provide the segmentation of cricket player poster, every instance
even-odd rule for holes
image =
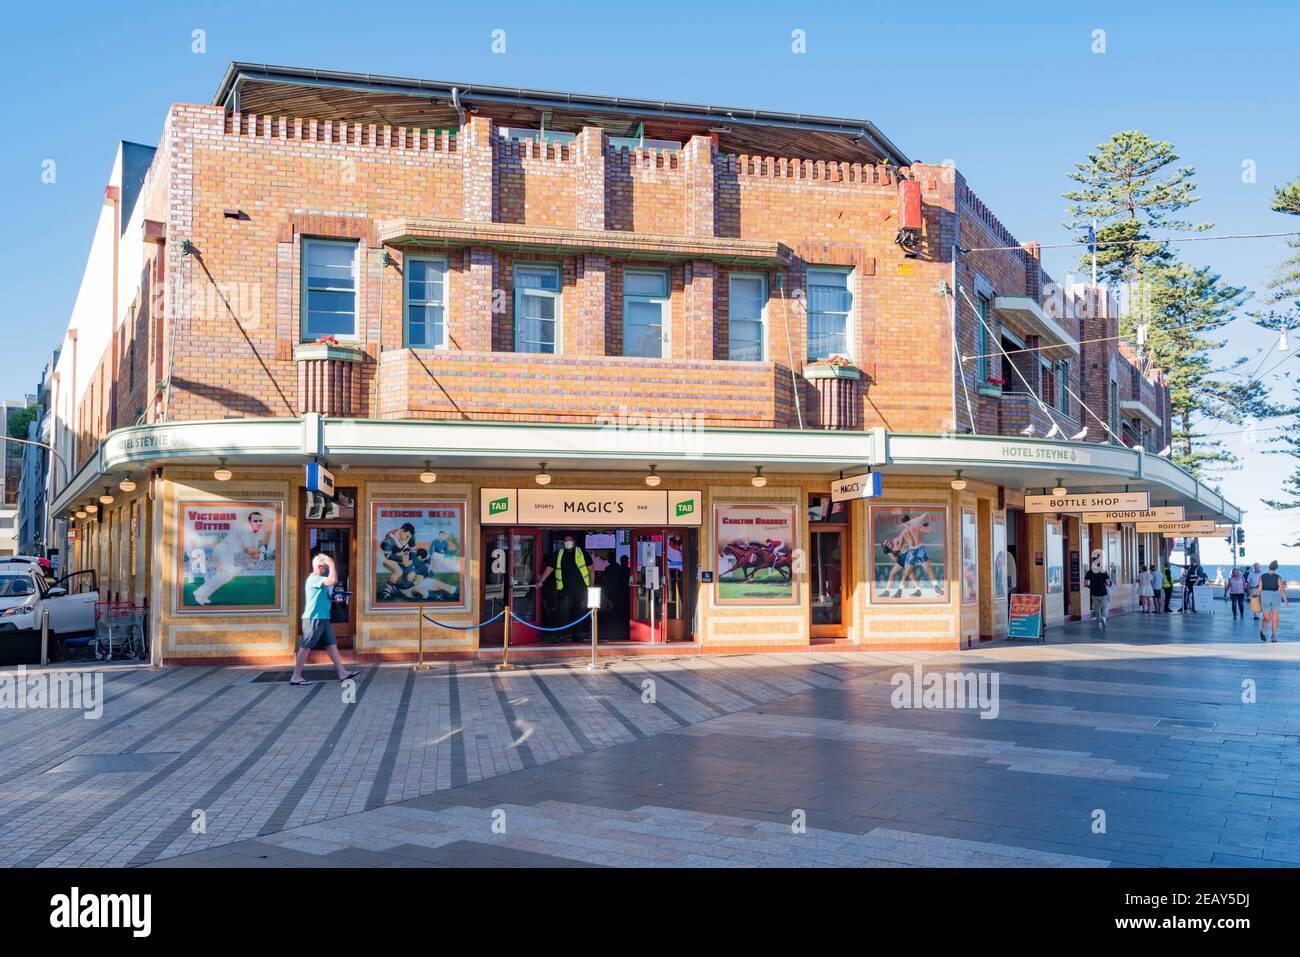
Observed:
[[[387,609],[424,603],[438,603],[448,608],[466,608],[464,528],[465,502],[373,502],[371,506],[373,581],[371,609]]]
[[[947,549],[947,508],[943,506],[910,505],[906,506],[875,506],[871,508],[870,562],[873,578],[871,597],[872,603],[945,603],[949,600],[946,569]]]
[[[799,601],[796,580],[796,506],[783,504],[735,504],[717,504],[714,509],[717,580],[715,604],[793,604]]]
[[[180,571],[179,610],[248,611],[280,609],[281,601],[279,574],[280,537],[283,503],[276,501],[222,501],[206,500],[179,502]]]

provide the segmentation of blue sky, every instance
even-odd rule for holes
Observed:
[[[915,160],[956,162],[974,188],[1018,238],[1046,244],[1070,239],[1063,227],[1065,171],[1117,130],[1137,128],[1175,144],[1185,162],[1196,167],[1202,197],[1190,217],[1216,223],[1215,233],[1276,232],[1300,226],[1266,209],[1272,186],[1300,176],[1300,100],[1294,3],[1079,4],[932,2],[926,5],[700,4],[406,4],[120,3],[27,4],[6,12],[0,121],[10,140],[0,155],[0,205],[9,223],[0,240],[7,301],[0,369],[3,398],[32,391],[41,366],[66,327],[117,139],[155,144],[170,102],[209,102],[230,59],[869,118]],[[1291,464],[1232,433],[1227,439],[1245,467],[1222,476],[1223,491],[1245,508],[1250,556],[1300,562],[1300,551],[1280,547],[1300,533],[1300,513],[1271,516],[1258,500],[1273,494]],[[1286,249],[1281,239],[1191,244],[1180,248],[1189,262],[1213,264],[1230,281],[1257,290]],[[1230,328],[1228,354],[1254,357],[1274,339],[1243,320]],[[1060,279],[1072,265],[1071,253],[1047,250],[1045,264]],[[1226,560],[1226,544],[1206,541],[1207,562]],[[41,184],[45,159],[57,161],[57,183]],[[491,53],[492,30],[505,30],[506,53]],[[791,33],[806,31],[806,54],[791,52]],[[1242,183],[1242,163],[1254,160],[1257,182]],[[205,32],[206,53],[191,52],[194,30]],[[1095,30],[1105,30],[1105,54],[1092,53]]]

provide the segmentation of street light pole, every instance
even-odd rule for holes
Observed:
[[[2,441],[34,446],[46,450],[61,467],[63,471],[64,481],[60,490],[66,489],[70,481],[70,474],[67,464],[55,449],[51,445],[33,440],[13,437],[4,434]],[[47,550],[50,546],[51,533],[53,527],[49,512],[52,499],[46,501],[46,527],[43,531],[44,546]],[[7,447],[4,452],[7,456]]]

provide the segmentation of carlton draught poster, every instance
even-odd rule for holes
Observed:
[[[793,505],[717,504],[714,509],[717,574],[716,603],[721,604],[792,604],[798,602],[795,578],[795,532],[796,511]]]
[[[374,581],[371,609],[423,603],[438,603],[457,608],[465,607],[464,569],[465,565],[464,534],[465,503],[461,502],[372,502],[372,549]]]
[[[946,602],[948,598],[946,566],[947,552],[947,508],[942,506],[878,506],[871,508],[871,561],[873,572],[872,603],[929,603]]]
[[[280,604],[278,573],[282,503],[271,501],[191,501],[179,503],[179,526],[181,571],[180,608],[184,610],[216,609],[254,610],[277,609]]]

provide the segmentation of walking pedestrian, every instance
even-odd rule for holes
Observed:
[[[1245,603],[1247,588],[1245,579],[1240,568],[1234,567],[1224,586],[1224,594],[1230,602],[1234,622],[1239,618],[1244,621],[1245,615]]]
[[[1094,613],[1100,629],[1105,630],[1108,626],[1112,584],[1109,574],[1102,565],[1100,549],[1092,553],[1091,568],[1085,576],[1085,583],[1088,587]]]
[[[1155,612],[1155,594],[1153,584],[1154,566],[1150,567],[1143,565],[1140,569],[1138,577],[1139,600],[1140,608],[1143,613]]]
[[[1260,627],[1259,637],[1262,642],[1266,640],[1265,632],[1271,623],[1271,641],[1276,642],[1281,607],[1285,605],[1289,608],[1289,599],[1286,592],[1285,582],[1277,572],[1278,563],[1275,559],[1269,563],[1268,571],[1261,574],[1258,593],[1263,617]]]
[[[1247,593],[1253,596],[1258,594],[1259,587],[1259,583],[1262,573],[1260,563],[1256,562],[1246,574]],[[1254,620],[1260,620],[1260,613],[1256,610],[1252,608]]]
[[[1166,562],[1162,575],[1163,605],[1163,613],[1172,613],[1171,603],[1174,584],[1172,574],[1172,570],[1170,565]]]
[[[302,674],[302,669],[312,649],[324,646],[335,667],[340,681],[358,677],[359,672],[348,670],[343,663],[337,649],[337,643],[330,620],[331,608],[330,590],[338,581],[337,569],[332,557],[319,553],[312,561],[312,572],[305,580],[305,602],[301,625],[302,631],[295,657],[295,665],[289,684],[297,686],[309,684]]]

